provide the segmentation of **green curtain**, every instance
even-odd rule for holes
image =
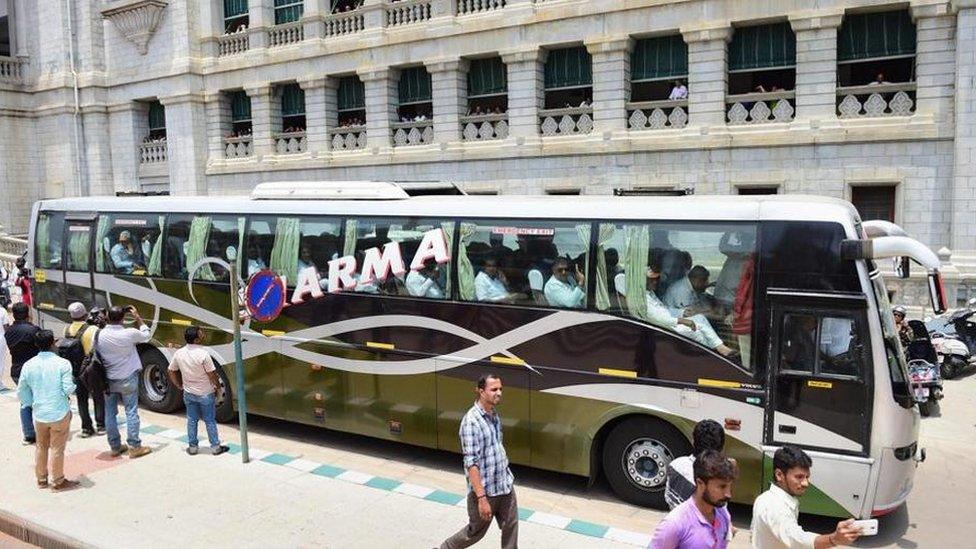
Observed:
[[[243,90],[239,90],[230,93],[231,104],[232,122],[246,122],[251,120],[251,100]]]
[[[246,263],[246,259],[247,255],[244,249],[244,244],[246,224],[246,217],[238,217],[238,244],[236,258],[237,266],[235,275],[239,276],[242,270],[241,266]]]
[[[96,234],[96,268],[97,272],[105,272],[106,268],[105,261],[109,251],[105,249],[105,242],[110,226],[110,221],[109,216],[104,214],[99,216]]]
[[[286,277],[289,284],[295,284],[297,280],[297,265],[301,236],[300,220],[296,218],[280,217],[277,221],[274,243],[271,254],[271,269],[280,275]]]
[[[78,232],[69,232],[69,245],[68,249],[69,257],[69,261],[68,270],[83,271],[88,271],[90,243],[90,231]]]
[[[337,93],[337,111],[360,110],[365,108],[365,101],[364,84],[358,77],[354,76],[340,78]]]
[[[728,67],[730,71],[774,68],[796,66],[796,41],[794,32],[788,22],[773,24],[736,28],[728,48],[729,63]]]
[[[343,256],[352,256],[355,254],[355,250],[358,237],[357,231],[358,229],[358,224],[356,219],[348,219],[346,222],[345,232],[346,231],[343,250]]]
[[[647,225],[626,225],[625,229],[626,233],[626,251],[624,260],[626,287],[626,303],[630,315],[638,319],[647,320],[646,294],[646,275],[648,267],[648,254],[650,246],[649,229]]]
[[[458,275],[459,293],[462,300],[472,301],[476,299],[475,286],[475,275],[473,265],[467,253],[466,249],[476,232],[477,226],[472,223],[462,223],[460,225],[460,230],[457,262],[458,268]]]
[[[596,288],[595,297],[597,309],[603,311],[609,309],[610,305],[610,290],[608,287],[608,277],[606,261],[605,248],[606,243],[612,239],[615,233],[615,225],[611,223],[599,224],[597,239],[596,260]]]
[[[152,276],[161,276],[163,236],[165,217],[163,214],[158,217],[159,229],[159,234],[155,242],[152,247],[148,265],[147,268],[147,275]]]
[[[207,216],[195,216],[192,221],[190,226],[189,237],[186,255],[186,264],[188,269],[197,262],[206,257],[207,248],[211,227],[211,218]],[[198,269],[196,279],[211,281],[216,279],[216,278],[209,264],[205,264]]]
[[[453,245],[454,233],[454,222],[442,222],[441,227],[444,233],[448,253],[449,255]],[[446,270],[447,287],[445,289],[445,294],[449,299],[451,294],[450,281],[450,263],[443,266]]]
[[[148,114],[148,122],[150,130],[165,129],[166,125],[165,120],[165,108],[160,102],[157,101],[149,103]]]
[[[914,54],[916,50],[916,28],[907,9],[889,12],[856,14],[846,15],[838,34],[838,61],[849,61]]]
[[[427,101],[431,101],[431,77],[424,66],[404,69],[401,73],[398,85],[398,95],[400,104],[413,103]]]
[[[637,82],[665,78],[688,77],[688,54],[687,45],[680,34],[675,35],[636,40],[631,56],[631,82]]]
[[[507,71],[505,65],[500,57],[493,57],[484,59],[476,59],[471,61],[467,77],[468,83],[468,96],[476,96],[494,94],[502,94],[507,92]]]
[[[585,250],[584,257],[584,263],[583,272],[584,276],[588,276],[589,270],[589,248],[591,237],[591,225],[588,223],[576,225],[577,233],[581,244]],[[588,293],[586,287],[581,288],[585,293]]]
[[[305,114],[305,100],[304,91],[296,84],[287,84],[281,88],[281,102],[282,116],[299,116]]]
[[[46,214],[41,214],[38,220],[37,229],[35,238],[36,242],[36,255],[35,262],[36,266],[47,268],[50,264],[50,216]]]
[[[301,17],[303,13],[304,4],[302,0],[275,0],[274,4],[275,22],[276,25],[298,21]]]
[[[591,56],[584,46],[549,51],[545,67],[545,89],[572,87],[582,87],[592,85],[592,61]]]
[[[249,9],[248,0],[223,0],[224,14],[225,19],[232,17],[248,14]]]

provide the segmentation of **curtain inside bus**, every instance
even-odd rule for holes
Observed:
[[[301,237],[300,219],[282,217],[277,220],[274,242],[270,257],[271,269],[280,275],[285,276],[291,285],[297,280],[297,267]]]
[[[207,257],[207,245],[210,234],[212,221],[210,217],[202,216],[195,216],[191,222],[190,227],[188,244],[186,254],[186,264],[189,271],[200,261]],[[216,278],[209,264],[203,264],[194,272],[188,272],[188,276],[202,280],[210,281],[214,281]]]
[[[460,227],[457,267],[458,269],[458,275],[459,291],[461,299],[470,301],[475,299],[475,274],[473,265],[467,252],[467,248],[476,232],[477,225],[471,223],[467,223],[461,222]]]
[[[165,215],[160,215],[158,219],[159,225],[159,233],[153,245],[150,256],[147,268],[147,272],[149,276],[161,276],[162,272],[162,247],[165,219]]]

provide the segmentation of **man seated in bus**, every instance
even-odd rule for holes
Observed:
[[[662,300],[674,313],[680,316],[692,316],[696,314],[703,314],[707,316],[718,308],[714,298],[704,291],[711,285],[709,281],[710,275],[709,270],[700,265],[696,265],[683,277],[669,287]]]
[[[128,230],[124,230],[119,234],[118,241],[112,248],[110,252],[110,256],[114,266],[117,271],[124,274],[131,274],[137,268],[145,268],[140,262],[140,257],[139,253],[131,241],[131,235]]]
[[[319,281],[320,288],[327,291],[328,287],[328,280],[326,274],[328,274],[319,270],[312,256],[310,246],[302,244],[300,248],[300,254],[297,261],[296,270],[299,276],[301,272],[309,268],[315,268]]]
[[[651,324],[666,328],[700,343],[726,357],[732,358],[737,352],[727,347],[706,318],[699,314],[688,317],[673,314],[671,310],[663,303],[656,293],[661,275],[659,266],[653,265],[647,270],[646,301],[648,320]]]
[[[552,265],[552,275],[544,286],[544,295],[549,306],[568,308],[583,308],[585,297],[585,277],[578,266],[571,266],[570,261],[563,257],[558,257]],[[571,279],[570,275],[570,267],[576,268]]]
[[[249,277],[261,270],[267,269],[268,268],[266,263],[262,257],[259,249],[257,245],[252,243],[248,245],[247,254],[247,275]]]
[[[496,257],[490,256],[485,258],[482,269],[475,279],[475,293],[477,301],[492,302],[511,302],[518,298],[518,295],[509,292],[506,277],[499,267],[499,262]]]
[[[407,274],[405,284],[408,294],[417,297],[425,297],[439,299],[445,298],[444,291],[440,286],[438,281],[440,277],[440,270],[436,262],[433,258],[428,258],[424,263],[423,268],[418,271],[411,271]]]
[[[811,315],[788,315],[784,332],[786,336],[782,349],[782,358],[785,369],[801,371],[813,372],[817,354],[817,328],[818,322],[816,317]]]

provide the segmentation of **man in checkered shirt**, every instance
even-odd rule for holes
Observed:
[[[502,532],[501,547],[508,549],[517,548],[518,519],[517,504],[513,485],[514,479],[503,444],[502,425],[495,407],[500,403],[502,395],[502,381],[497,375],[485,374],[479,379],[477,385],[478,399],[462,419],[459,432],[463,457],[463,463],[468,482],[467,508],[470,522],[441,545],[441,549],[452,549],[468,547],[478,542],[485,535],[494,515]]]

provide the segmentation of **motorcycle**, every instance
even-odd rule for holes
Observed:
[[[927,324],[930,332],[934,332],[933,341],[937,348],[941,345],[944,350],[943,357],[948,358],[948,362],[942,362],[943,370],[943,377],[948,379],[957,375],[967,366],[976,364],[976,324],[971,319],[976,313],[976,299],[970,301],[967,307],[949,315],[930,320]]]
[[[945,379],[951,379],[960,373],[969,365],[972,358],[970,351],[965,344],[953,335],[944,333],[937,331],[931,331],[930,336],[938,356],[941,376]]]
[[[937,354],[932,342],[925,324],[917,320],[913,320],[908,322],[913,332],[913,339],[905,350],[908,361],[908,367],[911,385],[922,416],[929,416],[932,412],[944,395]]]

